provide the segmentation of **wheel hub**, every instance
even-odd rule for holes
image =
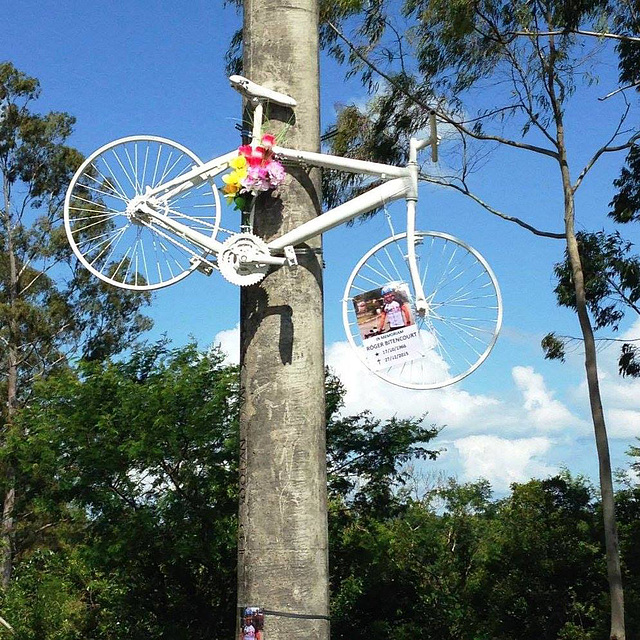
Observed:
[[[151,217],[147,210],[148,208],[148,203],[146,198],[142,195],[137,195],[128,202],[125,212],[128,219],[134,224],[141,226],[145,224],[149,224],[151,221]]]

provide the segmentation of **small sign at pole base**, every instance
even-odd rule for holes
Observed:
[[[239,640],[265,640],[264,630],[265,620],[265,613],[263,608],[258,606],[243,606],[239,608],[239,630],[237,636]]]

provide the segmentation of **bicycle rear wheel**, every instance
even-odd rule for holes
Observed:
[[[153,188],[179,177],[202,163],[196,155],[182,145],[163,138],[150,136],[134,136],[120,139],[103,146],[86,159],[74,176],[67,191],[64,207],[64,223],[69,243],[80,262],[97,277],[108,283],[125,289],[145,291],[165,287],[184,278],[197,268],[206,254],[200,246],[151,220],[133,216],[126,209],[134,199],[144,194],[148,186]],[[162,214],[212,238],[218,231],[220,205],[218,191],[213,183],[206,181],[168,199],[160,200]]]
[[[356,266],[347,283],[343,299],[343,321],[348,340],[364,364],[379,377],[398,386],[414,389],[436,389],[456,383],[476,370],[488,356],[496,341],[502,322],[501,294],[495,276],[486,261],[477,251],[450,235],[438,232],[416,232],[416,254],[419,272],[428,306],[427,312],[422,316],[416,314],[408,263],[406,233],[395,235],[378,244],[365,254]],[[388,286],[400,292],[398,298],[405,298],[411,310],[412,324],[402,330],[390,329],[378,334],[383,312],[382,289]]]

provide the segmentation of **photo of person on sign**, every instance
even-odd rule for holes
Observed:
[[[391,283],[381,288],[383,302],[377,329],[378,334],[392,331],[412,325],[413,321],[410,308],[405,295]]]

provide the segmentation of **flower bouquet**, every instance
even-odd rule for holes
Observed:
[[[270,134],[264,134],[260,146],[243,145],[239,147],[239,155],[230,162],[232,172],[223,176],[222,179],[225,184],[222,190],[229,204],[233,203],[236,209],[244,212],[250,209],[253,198],[260,193],[272,190],[284,183],[285,171],[281,163],[274,158],[272,148],[276,138]]]

